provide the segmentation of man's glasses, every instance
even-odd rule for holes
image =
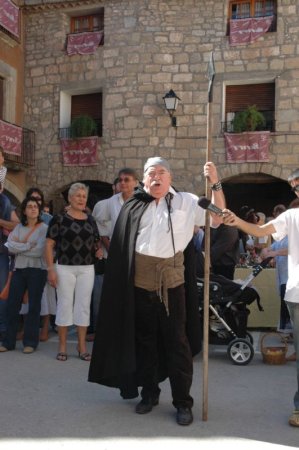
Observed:
[[[292,192],[299,192],[299,184],[291,188]]]
[[[131,181],[130,177],[120,177],[118,180],[119,183],[124,182],[130,182]]]

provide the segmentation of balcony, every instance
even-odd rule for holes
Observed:
[[[35,162],[35,132],[26,128],[22,128],[22,144],[21,155],[19,156],[9,153],[5,153],[5,161],[9,167],[16,169],[26,166],[30,167],[34,166]]]
[[[68,128],[59,128],[59,139],[70,139],[74,138],[71,127],[66,127]],[[102,137],[102,120],[95,120],[96,124],[96,130],[94,134],[93,135],[97,136]],[[87,137],[89,136],[85,136],[83,137]]]
[[[221,122],[221,134],[226,133],[235,133],[235,131],[233,129],[233,121],[228,121],[224,122]],[[275,120],[273,119],[268,119],[266,116],[266,124],[260,129],[255,130],[258,131],[267,131],[274,132],[275,130]]]

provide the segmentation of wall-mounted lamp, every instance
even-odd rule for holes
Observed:
[[[166,93],[163,99],[165,103],[166,110],[168,111],[169,115],[171,118],[171,122],[172,126],[176,127],[176,118],[174,115],[174,111],[175,113],[178,103],[178,101],[181,100],[175,93],[172,89],[167,93]]]

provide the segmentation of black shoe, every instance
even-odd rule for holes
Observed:
[[[158,405],[159,401],[159,398],[156,398],[152,399],[143,399],[136,405],[135,412],[139,414],[145,414],[151,412],[153,407],[154,406]]]
[[[178,407],[177,410],[176,420],[179,425],[190,425],[193,421],[193,416],[191,408],[187,407]]]

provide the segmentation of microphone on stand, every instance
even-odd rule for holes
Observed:
[[[218,215],[219,216],[223,216],[224,214],[222,210],[211,202],[211,201],[206,198],[207,197],[201,196],[198,201],[198,205],[204,209],[208,210]]]

